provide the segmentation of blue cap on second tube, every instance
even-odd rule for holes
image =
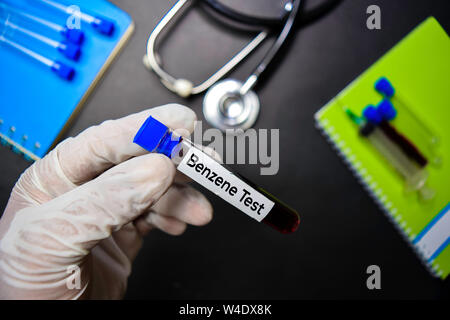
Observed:
[[[83,43],[85,35],[84,36],[84,32],[78,29],[74,29],[64,28],[61,33],[62,33],[67,40],[75,44],[80,45]]]
[[[373,105],[368,105],[363,111],[363,115],[366,119],[369,122],[376,125],[380,124],[383,120],[383,118],[378,111]]]
[[[397,112],[394,107],[390,100],[386,99],[383,99],[377,106],[377,110],[380,115],[386,120],[389,121],[393,120],[397,116]]]

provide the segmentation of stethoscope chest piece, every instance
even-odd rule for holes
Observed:
[[[224,131],[228,129],[240,129],[245,130],[253,126],[257,119],[259,114],[260,106],[259,100],[255,92],[250,90],[243,94],[241,93],[243,85],[241,82],[233,79],[228,79],[217,83],[209,89],[204,98],[203,105],[203,111],[205,118],[211,125]]]

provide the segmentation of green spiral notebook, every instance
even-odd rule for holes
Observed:
[[[316,125],[324,134],[376,202],[415,250],[421,259],[433,274],[443,279],[447,277],[450,271],[450,107],[450,38],[434,18],[430,17],[416,28],[370,68],[355,80],[324,107],[315,114]],[[405,183],[402,177],[370,143],[359,134],[358,128],[349,118],[343,109],[347,108],[359,115],[368,104],[376,105],[383,98],[374,88],[374,83],[381,77],[387,77],[394,85],[397,91],[407,98],[408,108],[413,111],[416,117],[428,124],[439,137],[439,143],[436,148],[441,161],[438,165],[428,164],[426,168],[429,174],[427,185],[434,190],[435,196],[430,200],[424,201],[415,193],[405,192]],[[400,131],[416,142],[414,133],[400,111],[392,124]]]

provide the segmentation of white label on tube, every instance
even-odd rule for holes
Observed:
[[[188,152],[179,165],[178,170],[197,182],[240,210],[259,222],[261,222],[271,210],[274,206],[274,202],[270,200],[262,194],[250,186],[220,164],[197,148],[191,147]]]

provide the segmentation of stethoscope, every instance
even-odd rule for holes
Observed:
[[[211,125],[224,131],[228,129],[238,129],[245,130],[253,126],[257,119],[260,111],[260,102],[256,93],[252,90],[263,73],[279,51],[292,29],[300,8],[301,0],[293,0],[285,4],[283,17],[277,19],[263,18],[251,16],[238,12],[226,6],[215,0],[201,0],[212,9],[228,19],[250,26],[260,27],[262,31],[223,66],[202,83],[195,85],[190,81],[185,79],[178,79],[169,74],[162,68],[160,58],[156,51],[156,43],[162,31],[188,2],[195,2],[191,0],[179,0],[160,21],[149,37],[147,45],[147,52],[143,59],[144,65],[158,75],[161,81],[166,88],[184,98],[207,91],[203,101],[203,111],[205,118]],[[232,70],[256,49],[275,30],[280,30],[278,37],[272,46],[252,73],[244,82],[234,79],[220,80]],[[306,14],[302,14],[302,20],[308,22],[320,16],[340,0],[329,0]]]

